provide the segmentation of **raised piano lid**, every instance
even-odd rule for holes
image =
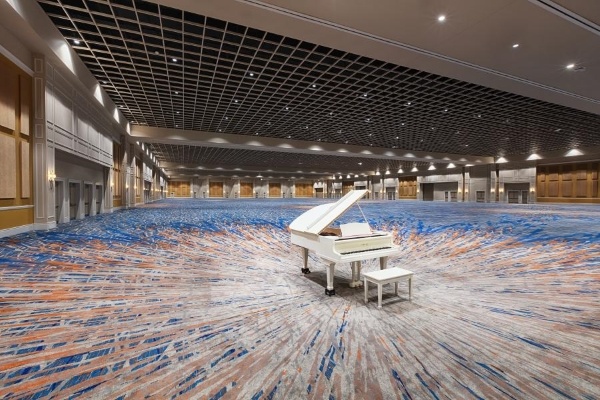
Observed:
[[[291,230],[299,231],[317,235],[345,213],[348,209],[367,194],[368,190],[353,190],[334,203],[322,204],[307,211],[295,219],[290,225]]]

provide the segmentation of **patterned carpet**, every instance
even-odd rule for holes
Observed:
[[[407,300],[406,284],[400,283],[400,297],[393,296],[393,286],[384,288],[384,307],[377,310],[375,285],[369,292],[374,301],[364,305],[362,288],[349,288],[350,266],[338,266],[335,279],[336,297],[325,296],[325,263],[311,255],[309,275],[302,275],[300,250],[290,245],[287,225],[305,210],[321,203],[316,200],[172,200],[64,224],[54,231],[26,234],[0,240],[0,397],[10,399],[411,399],[600,399],[600,206],[509,205],[405,202],[362,202],[362,208],[373,226],[394,231],[402,254],[388,263],[415,271],[412,303]],[[375,259],[363,263],[363,271],[379,269]],[[345,219],[359,218],[354,210]]]

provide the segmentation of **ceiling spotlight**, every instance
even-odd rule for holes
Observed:
[[[389,168],[388,170],[386,170],[385,174],[388,175],[390,174]]]
[[[429,166],[428,170],[436,170],[435,166],[433,164]]]
[[[365,92],[365,95],[364,93],[362,97],[366,98],[368,96]]]
[[[403,169],[401,168],[399,168],[398,171],[398,173],[403,173]]]
[[[254,77],[254,73],[250,72],[249,75],[250,77]]]
[[[518,48],[519,47],[519,43],[516,43],[512,45],[512,48]]]
[[[412,168],[411,172],[417,172],[418,170],[418,169],[416,166]]]
[[[442,15],[438,16],[437,20],[440,22],[444,22],[446,20],[446,16],[445,15]]]
[[[408,102],[407,101],[406,106],[409,106],[413,103],[409,102]]]
[[[312,84],[311,86],[312,88],[316,88],[318,86],[316,84]]]
[[[285,107],[285,110],[288,111],[289,111],[289,107]]]
[[[177,58],[172,58],[172,61],[175,63],[178,61]]]
[[[358,165],[362,165],[362,162],[358,162]]]
[[[74,39],[73,42],[75,45],[79,45],[81,43],[80,40],[76,39]]]
[[[569,64],[566,66],[567,67],[565,68],[570,70],[575,68],[575,64],[573,63]]]
[[[397,136],[394,138],[397,140],[400,138]]]

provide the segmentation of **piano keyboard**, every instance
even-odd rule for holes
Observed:
[[[344,252],[340,253],[341,255],[345,255],[358,253],[365,252],[377,251],[380,250],[390,249],[393,247],[382,247],[378,248],[364,249],[360,250]]]

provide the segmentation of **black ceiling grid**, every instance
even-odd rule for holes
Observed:
[[[600,116],[554,104],[401,66],[255,29],[143,1],[57,0],[37,0],[131,123],[156,127],[252,135],[417,151],[486,156],[502,156],[562,150],[574,147],[600,147]],[[177,151],[166,151],[167,144],[155,151],[160,161],[182,162],[174,157]]]

